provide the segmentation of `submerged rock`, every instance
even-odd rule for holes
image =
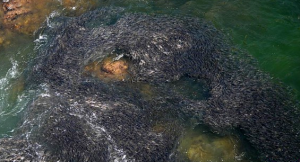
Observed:
[[[292,161],[300,158],[299,119],[297,110],[286,89],[279,84],[273,83],[269,76],[257,70],[252,59],[240,51],[236,51],[228,45],[222,35],[212,26],[198,19],[161,16],[151,16],[140,14],[126,14],[120,9],[103,9],[85,14],[76,19],[57,18],[56,27],[44,29],[48,36],[48,42],[40,48],[37,58],[27,72],[27,86],[40,85],[46,85],[47,93],[39,96],[28,108],[21,131],[26,135],[27,143],[38,143],[39,147],[31,147],[36,152],[47,152],[31,158],[34,160],[58,161],[176,161],[176,155],[172,154],[178,139],[184,129],[184,123],[194,117],[200,122],[210,127],[213,131],[223,134],[232,129],[238,129],[244,132],[250,142],[260,153],[262,161]],[[175,90],[168,88],[170,84],[185,77],[198,79],[204,82],[210,94],[206,97],[187,97]],[[125,69],[129,79],[119,79],[109,82],[104,81],[108,75],[86,75],[86,71],[102,70],[99,68],[105,68],[99,73],[122,74]],[[122,62],[104,67],[98,67],[94,62],[100,62],[110,55],[115,55],[130,62],[130,66]],[[154,89],[155,93],[145,99],[144,90],[139,88],[139,83],[145,83]],[[123,70],[116,72],[116,66]],[[91,62],[93,68],[87,68]],[[5,144],[0,146],[9,149]],[[218,145],[225,142],[221,140]]]
[[[4,30],[0,30],[0,47],[5,47],[9,45],[10,43],[10,41],[12,33],[10,31]]]
[[[37,30],[50,14],[52,12],[57,10],[57,11],[66,9],[66,15],[79,15],[95,7],[98,1],[94,0],[83,0],[79,1],[69,0],[56,1],[50,0],[12,0],[8,1],[3,1],[1,10],[2,14],[0,13],[1,23],[5,28],[25,34],[29,34],[31,35]]]
[[[199,137],[193,139],[193,144],[188,148],[187,153],[188,158],[193,162],[204,161],[219,161],[219,159],[221,159],[226,162],[231,162],[236,160],[235,157],[236,155],[233,140],[229,137],[225,137],[213,140],[212,142],[208,137],[202,136],[197,136]]]
[[[22,33],[32,34],[34,30],[36,30],[41,23],[46,18],[41,15],[38,16],[43,18],[39,19],[41,20],[37,20],[37,16],[31,15],[34,13],[33,6],[33,0],[10,0],[12,1],[4,2],[2,6],[4,12],[3,21],[3,26],[4,26],[11,29],[19,31]]]
[[[123,59],[117,59],[111,56],[110,57],[104,58],[101,62],[97,61],[95,61],[91,63],[84,67],[84,73],[88,75],[91,75],[98,78],[102,80],[125,80],[128,76],[128,71],[127,73],[128,67],[129,65],[127,61]]]
[[[244,141],[238,134],[224,135],[219,135],[209,132],[206,127],[201,126],[197,126],[192,129],[186,130],[184,136],[180,137],[177,153],[182,156],[179,156],[181,159],[177,161],[203,162],[217,162],[221,161],[228,162],[238,161],[242,162],[259,161],[256,153],[251,146],[247,144],[247,141]]]

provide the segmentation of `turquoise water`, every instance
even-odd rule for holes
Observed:
[[[0,57],[0,93],[0,137],[5,137],[11,134],[14,130],[21,120],[22,113],[25,108],[27,104],[32,98],[29,92],[26,92],[24,82],[22,75],[23,69],[27,66],[29,61],[33,56],[33,47],[32,37],[22,36],[15,40],[10,46],[5,48],[1,48]],[[23,43],[28,42],[30,43]]]
[[[235,47],[243,50],[247,52],[257,60],[259,68],[274,77],[274,81],[282,81],[285,85],[290,87],[295,96],[298,101],[300,100],[300,20],[300,1],[294,0],[283,1],[275,0],[258,0],[254,1],[238,0],[154,0],[124,0],[122,1],[113,0],[109,1],[100,1],[99,7],[117,6],[123,7],[130,12],[142,12],[151,14],[183,15],[201,18],[209,21],[227,37]],[[34,37],[18,34],[14,34],[11,40],[11,44],[5,47],[0,46],[0,138],[3,137],[11,136],[16,128],[21,124],[22,115],[27,106],[34,98],[36,92],[31,91],[27,89],[22,76],[22,72],[34,57]]]

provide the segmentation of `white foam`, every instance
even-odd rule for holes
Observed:
[[[12,66],[8,71],[6,75],[7,76],[5,77],[10,79],[18,77],[19,75],[18,69],[18,65],[17,61],[16,61],[12,59],[10,59]]]
[[[38,38],[33,41],[36,43],[41,43],[46,42],[47,39],[47,35],[43,34],[40,34]]]
[[[11,84],[10,86],[10,80],[16,78],[20,75],[20,72],[18,70],[18,64],[16,60],[10,59],[12,65],[11,67],[6,73],[5,77],[1,78],[0,80],[0,114],[1,116],[4,112],[1,111],[4,108],[10,105],[7,102],[9,92],[10,94],[9,90],[11,90],[12,86]]]
[[[124,55],[125,54],[121,54],[116,57],[112,59],[114,60],[112,61],[116,61],[121,59]]]
[[[8,80],[6,78],[2,78],[1,80],[0,78],[0,90],[4,89],[4,88],[7,84]]]
[[[46,43],[48,38],[47,35],[43,34],[40,34],[38,38],[34,40],[35,45],[34,50],[36,50],[40,48],[44,43]]]
[[[50,14],[46,19],[47,26],[50,28],[52,28],[56,25],[52,22],[51,23],[51,19],[53,19],[55,17],[60,15],[61,14],[57,11],[54,11],[50,13]]]
[[[130,161],[133,162],[136,160],[127,158],[126,152],[122,149],[118,147],[116,143],[107,130],[102,126],[96,125],[89,121],[87,121],[87,125],[88,123],[93,129],[99,138],[104,137],[107,139],[108,145],[108,151],[110,156],[110,160],[108,161],[115,162],[126,162]],[[87,119],[89,117],[78,114],[73,113],[70,115],[76,116],[82,119],[83,118]],[[89,119],[93,120],[99,118],[94,112],[92,115],[92,118]],[[73,104],[76,105],[78,104]]]

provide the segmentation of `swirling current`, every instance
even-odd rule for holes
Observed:
[[[290,95],[284,86],[271,80],[269,75],[258,70],[255,61],[246,53],[240,50],[235,50],[221,33],[210,24],[201,19],[185,17],[179,17],[126,13],[120,8],[105,8],[87,13],[77,18],[58,17],[52,20],[53,25],[40,30],[40,35],[44,34],[48,35],[48,40],[40,46],[36,57],[26,70],[25,86],[34,89],[41,89],[45,92],[34,99],[28,107],[21,126],[13,137],[0,139],[1,149],[0,159],[11,161],[153,161],[185,161],[179,155],[176,143],[185,128],[186,122],[193,120],[207,126],[213,132],[224,135],[229,134],[232,130],[243,131],[248,142],[258,151],[260,161],[279,162],[300,160],[299,113],[297,106],[291,99]],[[177,82],[186,79],[194,80],[196,84],[203,85],[205,89],[201,97],[189,97],[178,91],[172,85]],[[110,74],[120,73],[103,66],[98,72],[93,71],[95,66],[110,56],[116,61],[121,60],[127,62],[120,65],[127,70],[122,78],[109,78]],[[156,131],[152,129],[159,124],[164,125],[164,131]]]

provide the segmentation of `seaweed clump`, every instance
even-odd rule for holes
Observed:
[[[199,19],[162,16],[151,16],[140,14],[126,14],[120,9],[102,9],[85,14],[78,18],[68,20],[55,27],[45,30],[52,38],[40,48],[38,56],[28,71],[27,85],[46,84],[48,88],[48,95],[41,96],[30,105],[24,126],[31,131],[29,138],[29,143],[40,143],[41,147],[34,149],[45,150],[49,153],[43,155],[43,159],[52,159],[64,161],[88,161],[96,159],[126,161],[130,160],[143,161],[176,161],[176,156],[170,156],[183,129],[186,121],[193,118],[210,127],[213,131],[223,134],[234,128],[243,131],[248,140],[259,153],[262,161],[274,161],[281,162],[299,159],[300,142],[299,135],[299,113],[287,90],[281,85],[273,82],[270,77],[257,69],[254,60],[242,52],[236,50],[226,43],[226,39],[212,26]],[[90,63],[100,60],[115,52],[119,55],[128,58],[130,65],[126,70],[131,78],[124,81],[116,80],[112,82],[106,82],[91,75],[85,75],[86,66]],[[201,80],[207,84],[209,96],[205,99],[188,98],[175,91],[168,89],[165,85],[176,81],[185,76]],[[128,86],[136,83],[146,83],[152,86],[158,92],[149,99],[144,99],[138,87]],[[168,131],[153,128],[163,120],[171,126]]]

